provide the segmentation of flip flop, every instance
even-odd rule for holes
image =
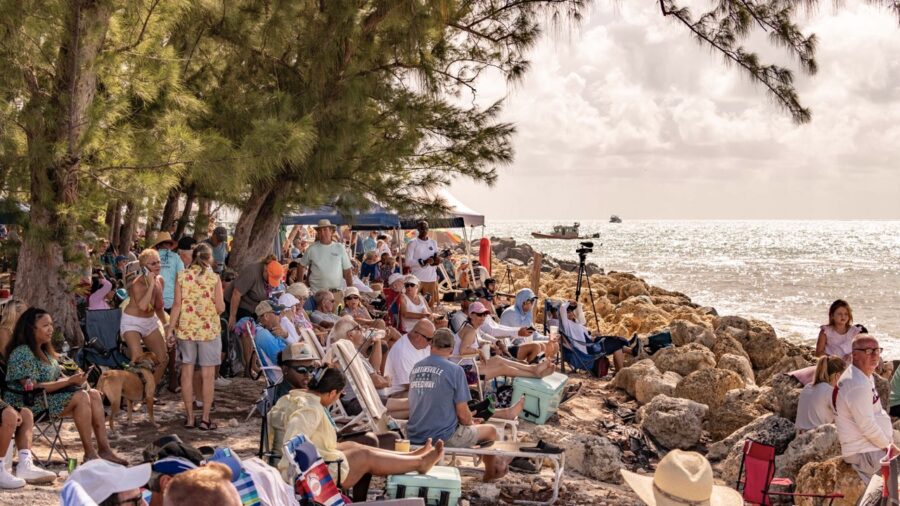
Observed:
[[[561,405],[579,394],[582,387],[584,383],[578,382],[579,383],[574,383],[567,386],[559,403]]]
[[[199,430],[204,431],[210,431],[215,430],[219,427],[214,422],[201,420],[198,425]]]

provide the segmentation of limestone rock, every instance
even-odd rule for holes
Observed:
[[[657,440],[660,444],[670,449],[688,449],[694,447],[699,441],[702,434],[702,423],[708,411],[707,406],[690,400],[670,397],[664,394],[657,396],[648,404],[639,409],[640,426]]]
[[[735,431],[768,413],[765,409],[753,400],[726,400],[717,408],[711,411],[707,421],[706,428],[712,441],[719,441],[726,438]],[[736,389],[729,392],[730,394],[742,391]]]
[[[795,480],[802,467],[809,462],[814,461],[820,462],[829,458],[840,456],[840,445],[834,424],[826,424],[813,430],[807,431],[795,438],[788,446],[784,453],[776,457],[776,474],[780,477],[785,477]]]
[[[715,368],[716,363],[715,356],[709,349],[702,345],[697,343],[691,343],[684,346],[671,347],[658,351],[654,356],[654,360],[657,368],[663,372],[672,371],[677,373],[682,376],[686,376],[698,370]]]
[[[742,356],[749,360],[749,356],[744,349],[738,340],[731,336],[717,333],[716,336],[716,341],[712,349],[717,359],[726,354]]]
[[[638,378],[645,375],[661,375],[660,371],[656,368],[652,359],[644,359],[628,367],[624,368],[615,375],[612,386],[626,391],[630,396],[635,397],[635,385]]]
[[[719,357],[717,367],[720,369],[729,370],[737,373],[744,381],[744,383],[750,385],[755,384],[755,376],[751,365],[749,359],[743,356],[727,353]]]
[[[758,384],[764,384],[777,375],[787,373],[801,369],[814,364],[809,362],[801,355],[796,355],[785,357],[769,368],[759,371],[757,375]]]
[[[645,296],[649,296],[649,292],[646,285],[643,281],[637,280],[620,285],[618,295],[620,300],[624,300],[630,297],[643,295]]]
[[[796,489],[804,493],[821,494],[827,494],[838,491],[844,494],[843,499],[835,499],[832,506],[854,506],[865,490],[865,486],[855,471],[839,456],[823,461],[813,461],[804,465],[798,474],[796,482]],[[813,498],[797,498],[796,505],[811,506],[815,503]]]
[[[728,450],[725,458],[719,467],[720,478],[727,482],[734,482],[737,478],[742,456],[742,447],[745,439],[749,439],[774,446],[777,454],[783,453],[787,446],[795,438],[795,427],[792,421],[776,416],[766,415],[731,434],[728,438],[710,447],[710,454],[717,456],[721,455],[721,449],[719,445],[725,446]],[[727,441],[733,441],[730,446],[722,444]],[[713,454],[713,447],[717,448]]]
[[[712,330],[705,326],[693,324],[682,320],[676,320],[671,322],[669,326],[672,337],[673,343],[676,347],[686,345],[690,343],[698,343],[710,349],[715,345],[716,337]]]
[[[723,402],[726,394],[730,390],[744,388],[744,382],[738,374],[732,371],[717,369],[702,369],[694,372],[686,376],[678,385],[675,390],[675,396],[688,399],[705,404],[712,410],[716,410]]]
[[[672,397],[677,384],[681,381],[682,377],[676,373],[670,371],[660,375],[647,374],[638,378],[635,384],[635,399],[641,404],[647,404],[656,396],[662,394]]]
[[[787,421],[792,428],[794,423],[789,420],[784,419],[773,414],[766,414],[757,419],[734,432],[722,441],[713,444],[708,447],[707,458],[711,461],[718,461],[727,457],[729,453],[736,443],[741,442],[746,438],[758,431],[763,432],[771,432],[773,427],[779,427]],[[790,440],[785,442],[780,448],[781,452],[785,449]]]
[[[802,385],[792,377],[786,374],[780,374],[770,379],[768,384],[771,388],[766,394],[760,397],[759,402],[765,408],[777,414],[782,417],[792,420],[796,419],[797,409],[800,394],[802,390]]]
[[[777,337],[773,328],[767,323],[761,320],[753,319],[746,319],[735,316],[727,316],[719,318],[715,331],[717,337],[726,336],[733,337],[739,341],[749,357],[754,369],[764,369],[772,366],[785,356],[785,350],[781,341]]]
[[[760,398],[767,394],[771,389],[771,387],[761,387],[754,385],[749,385],[742,389],[737,389],[729,391],[726,395],[724,403],[727,405],[732,403],[743,402],[747,402],[760,404]]]
[[[566,467],[574,470],[588,477],[609,483],[621,483],[622,479],[619,470],[624,467],[621,457],[621,452],[619,448],[605,437],[589,434],[579,433],[567,433],[551,426],[544,425],[535,427],[533,437],[552,442],[565,449],[566,461]]]
[[[883,378],[878,374],[874,374],[873,376],[876,389],[880,397],[881,402],[883,407],[885,411],[889,411],[890,383],[888,380]]]

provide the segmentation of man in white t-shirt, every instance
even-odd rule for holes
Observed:
[[[305,254],[299,261],[301,278],[305,271],[309,270],[308,283],[310,290],[314,292],[325,290],[340,289],[342,278],[347,286],[352,286],[351,265],[346,251],[341,243],[332,241],[335,228],[328,219],[322,219],[316,227],[316,242],[310,245]]]
[[[435,331],[435,325],[426,318],[418,321],[410,332],[399,339],[390,350],[386,359],[384,376],[390,378],[391,385],[385,392],[390,396],[407,392],[409,384],[409,375],[415,364],[426,358],[430,355],[430,343]]]
[[[428,222],[423,220],[417,223],[418,236],[409,242],[406,248],[406,259],[405,263],[410,269],[410,273],[420,280],[420,293],[430,295],[432,304],[438,303],[438,295],[437,274],[436,267],[439,263],[437,242],[428,237],[429,227]]]
[[[879,363],[881,350],[876,339],[867,334],[860,334],[852,341],[852,364],[842,375],[836,388],[837,392],[834,400],[835,408],[835,422],[843,459],[855,470],[863,481],[868,484],[872,476],[880,472],[880,461],[886,454],[886,450],[891,449],[895,452],[900,452],[893,443],[893,431],[890,417],[883,408],[872,376]]]

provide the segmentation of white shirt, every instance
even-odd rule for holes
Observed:
[[[852,340],[861,330],[855,326],[850,326],[845,334],[840,334],[830,325],[824,325],[820,328],[826,337],[825,354],[844,358],[846,362],[850,362],[848,358],[852,353]]]
[[[241,466],[250,476],[256,489],[261,504],[272,506],[296,506],[298,503],[294,495],[293,488],[285,482],[278,470],[273,467],[266,464],[258,458],[255,457],[247,459],[241,459]]]
[[[855,366],[851,365],[842,375],[838,383],[835,422],[843,456],[847,456],[886,449],[892,442],[892,428],[890,416],[884,411],[872,378],[866,375]]]
[[[800,393],[797,412],[796,423],[796,428],[802,430],[811,430],[823,425],[834,423],[835,419],[834,409],[832,403],[832,395],[834,388],[827,382],[822,382],[817,384],[810,384],[805,386]]]
[[[406,258],[405,263],[410,269],[411,274],[415,275],[421,282],[437,282],[437,277],[436,266],[421,266],[418,261],[432,257],[438,253],[437,243],[431,238],[424,240],[417,238],[409,242],[406,248]]]
[[[391,386],[386,390],[386,394],[390,395],[397,392],[404,391],[409,383],[409,375],[416,363],[426,358],[430,355],[430,348],[427,346],[420,350],[416,349],[409,340],[408,334],[404,334],[394,345],[389,352],[386,359],[385,368],[385,375],[391,379]]]
[[[285,342],[289,345],[300,341],[300,337],[297,331],[295,326],[291,320],[284,316],[282,316],[280,321],[280,325],[283,330],[287,333],[287,337],[285,338]],[[303,309],[298,307],[298,311]]]
[[[503,325],[496,322],[491,316],[487,317],[479,328],[479,329],[486,334],[496,338],[505,337],[518,337],[519,327],[514,327]]]

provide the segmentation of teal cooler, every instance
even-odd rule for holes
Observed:
[[[424,499],[427,506],[456,506],[461,496],[461,480],[458,468],[445,466],[435,466],[426,474],[421,474],[414,472],[401,475],[392,475],[387,478],[387,497],[393,499],[420,497]]]
[[[537,424],[543,424],[556,412],[562,397],[568,376],[561,373],[554,373],[543,378],[530,378],[516,377],[513,382],[512,403],[517,402],[523,395],[525,399],[524,408],[519,417],[527,421]]]

